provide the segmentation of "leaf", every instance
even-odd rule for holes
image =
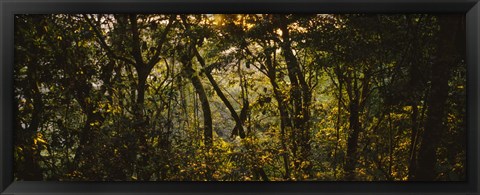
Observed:
[[[47,143],[44,139],[40,138],[37,138],[37,140],[38,142],[43,144],[47,144]]]

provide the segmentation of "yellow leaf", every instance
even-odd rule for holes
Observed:
[[[47,142],[41,138],[40,137],[36,139],[37,141],[43,144],[47,144]]]

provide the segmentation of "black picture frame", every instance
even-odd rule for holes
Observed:
[[[0,0],[0,69],[0,194],[140,194],[247,194],[258,193],[277,194],[281,193],[296,194],[351,194],[356,193],[367,194],[384,193],[417,194],[435,193],[444,194],[479,194],[480,188],[479,172],[480,156],[480,136],[479,132],[480,122],[479,86],[480,80],[480,0]],[[467,41],[467,115],[468,119],[467,172],[467,182],[348,182],[344,181],[312,182],[65,182],[13,181],[13,144],[12,139],[14,119],[12,115],[13,95],[13,60],[14,14],[82,13],[130,13],[144,13],[462,13],[466,13]]]

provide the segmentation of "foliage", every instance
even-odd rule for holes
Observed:
[[[57,14],[53,15],[16,15],[15,23],[15,179],[21,180],[100,181],[258,181],[353,180],[376,181],[433,180],[466,180],[466,72],[464,44],[461,38],[445,35],[445,29],[454,30],[459,37],[465,34],[463,17],[456,15],[422,15],[328,14],[306,15],[246,14],[162,15],[158,14]],[[421,171],[426,164],[434,168],[433,175],[426,175]],[[437,97],[444,90],[445,98]]]

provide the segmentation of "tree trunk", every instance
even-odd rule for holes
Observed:
[[[213,146],[213,133],[212,116],[209,103],[208,98],[202,83],[200,79],[195,71],[192,67],[191,61],[184,62],[186,75],[191,81],[200,100],[201,105],[203,113],[204,123],[204,143],[206,150],[206,157],[207,155],[206,162],[207,167],[206,176],[207,180],[211,181],[212,179],[213,171],[211,165],[211,160],[209,156],[210,151]]]
[[[361,130],[361,128],[359,120],[359,104],[358,99],[354,98],[356,99],[351,100],[349,107],[350,116],[349,119],[349,134],[347,142],[347,157],[345,167],[344,166],[345,178],[346,180],[350,181],[355,179],[355,170],[357,158],[357,149],[359,134]]]
[[[448,96],[448,81],[451,75],[451,67],[460,60],[456,55],[456,49],[461,49],[455,47],[456,42],[463,41],[456,38],[456,33],[461,33],[457,30],[461,22],[461,17],[454,17],[441,15],[438,16],[440,27],[440,31],[438,36],[439,40],[436,52],[436,61],[433,66],[431,72],[431,88],[427,106],[428,106],[427,117],[418,156],[418,164],[415,173],[415,180],[422,181],[432,181],[436,179],[437,175],[436,169],[437,157],[436,151],[439,145],[445,127],[444,122],[446,109],[445,107]]]
[[[342,88],[342,84],[343,83],[339,82],[338,93],[339,93],[338,100],[337,109],[338,107],[337,120],[335,125],[336,135],[336,140],[334,150],[334,157],[333,161],[334,177],[336,180],[337,176],[337,162],[338,150],[340,139],[341,118],[341,110],[343,98]]]
[[[286,103],[279,89],[279,87],[275,80],[275,78],[270,78],[270,81],[273,87],[275,98],[276,99],[280,115],[280,133],[281,145],[283,152],[282,154],[284,163],[285,172],[284,179],[289,179],[291,174],[290,171],[289,153],[287,145],[286,132],[287,127],[291,129],[292,126],[289,120],[289,116],[286,110],[285,111],[286,105]]]
[[[197,59],[201,65],[205,70],[204,72],[215,91],[216,93],[220,98],[230,112],[232,117],[235,121],[236,122],[236,126],[234,128],[232,135],[238,135],[242,138],[245,138],[245,132],[243,126],[244,120],[241,119],[229,101],[221,90],[217,83],[214,79],[207,67],[204,60],[201,56],[196,48],[193,48],[194,52]]]
[[[280,28],[282,31],[282,37],[283,41],[281,44],[283,53],[287,66],[289,78],[292,84],[291,91],[291,99],[293,102],[293,114],[294,128],[293,130],[294,136],[298,136],[295,141],[300,147],[300,152],[299,163],[295,163],[296,168],[302,167],[302,172],[311,178],[312,174],[312,165],[308,160],[311,154],[310,137],[310,115],[311,93],[310,89],[306,81],[296,57],[292,51],[287,19],[285,16],[280,16]],[[298,151],[294,150],[294,155]],[[307,163],[303,165],[302,163]]]
[[[274,92],[274,96],[277,102],[277,106],[280,114],[280,137],[281,145],[283,152],[282,154],[285,171],[284,179],[289,180],[291,175],[289,155],[289,151],[287,145],[288,140],[287,139],[287,128],[292,131],[292,125],[288,111],[286,110],[287,106],[287,103],[284,96],[281,91],[276,79],[276,73],[277,71],[273,61],[275,61],[275,55],[272,62],[271,56],[267,54],[266,61],[267,75],[272,86]]]
[[[417,120],[418,116],[418,108],[416,104],[412,102],[412,116],[411,114],[412,129],[410,137],[410,141],[409,156],[410,154],[409,162],[409,166],[408,177],[411,181],[414,177],[414,175],[416,167],[416,154],[417,142],[418,128],[418,124]]]
[[[149,72],[144,71],[146,70],[140,69],[142,70],[137,71],[138,78],[137,91],[136,106],[134,111],[136,115],[135,117],[139,120],[144,120],[144,106],[145,98],[146,84],[146,80],[148,76]],[[145,122],[143,121],[135,121],[138,122]]]

